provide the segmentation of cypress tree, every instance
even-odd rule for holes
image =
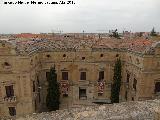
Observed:
[[[111,103],[119,103],[119,96],[121,84],[121,77],[122,79],[121,72],[121,60],[119,59],[118,58],[115,64],[114,69],[113,83],[111,87]]]
[[[46,105],[49,111],[54,111],[59,109],[60,100],[60,96],[59,85],[57,81],[57,76],[56,72],[55,67],[51,67],[50,70],[50,72],[48,78],[48,87],[47,91],[48,91],[46,99]]]

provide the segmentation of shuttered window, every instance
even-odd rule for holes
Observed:
[[[81,72],[80,76],[80,80],[86,80],[86,72]]]
[[[68,80],[68,72],[62,72],[62,80]]]
[[[104,78],[104,71],[100,71],[99,74],[99,80],[103,80]]]
[[[9,85],[11,86],[5,86],[6,92],[6,96],[9,97],[14,96],[14,92],[13,85]]]

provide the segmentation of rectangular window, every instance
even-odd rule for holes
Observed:
[[[14,92],[13,85],[9,85],[11,86],[5,86],[6,91],[6,95],[7,97],[11,97],[14,96]]]
[[[40,91],[38,92],[39,104],[41,101]]]
[[[86,90],[86,89],[79,88],[79,99],[84,99],[82,100],[87,99]]]
[[[127,73],[127,81],[125,82],[129,83],[130,75],[131,74]]]
[[[9,107],[9,112],[10,116],[15,116],[16,115],[16,111],[15,107]]]
[[[160,91],[160,82],[156,82],[155,85],[155,93],[159,93]]]
[[[137,80],[134,78],[133,87],[136,92],[136,90]]]
[[[33,81],[33,92],[35,92],[35,81]]]
[[[100,71],[99,74],[99,80],[103,80],[104,78],[104,71]]]
[[[46,80],[48,81],[49,80],[49,76],[50,72],[46,72]]]
[[[128,92],[126,90],[125,92],[125,97],[126,101],[128,97]]]
[[[134,101],[134,97],[132,97],[132,101]]]
[[[62,80],[68,80],[68,72],[62,72]]]
[[[80,80],[86,80],[86,72],[81,72],[80,75]]]

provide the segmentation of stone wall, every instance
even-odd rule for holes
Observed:
[[[129,102],[125,102],[117,104],[98,105],[88,106],[80,106],[76,108],[72,108],[63,110],[59,110],[54,112],[38,113],[40,114],[33,113],[32,115],[28,115],[24,117],[15,118],[18,120],[160,120],[160,100],[148,100],[150,101],[145,101]]]

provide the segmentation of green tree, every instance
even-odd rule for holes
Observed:
[[[113,83],[111,87],[111,103],[119,103],[119,96],[121,84],[121,77],[122,79],[121,72],[121,66],[122,68],[121,64],[121,60],[118,58],[115,64],[114,69]]]
[[[55,66],[50,68],[50,72],[48,78],[48,87],[47,91],[48,91],[46,99],[46,105],[49,111],[54,111],[59,109],[60,100],[60,96],[59,85],[57,81],[57,76],[55,68]]]
[[[157,36],[157,33],[155,31],[154,26],[150,34],[152,36]]]

